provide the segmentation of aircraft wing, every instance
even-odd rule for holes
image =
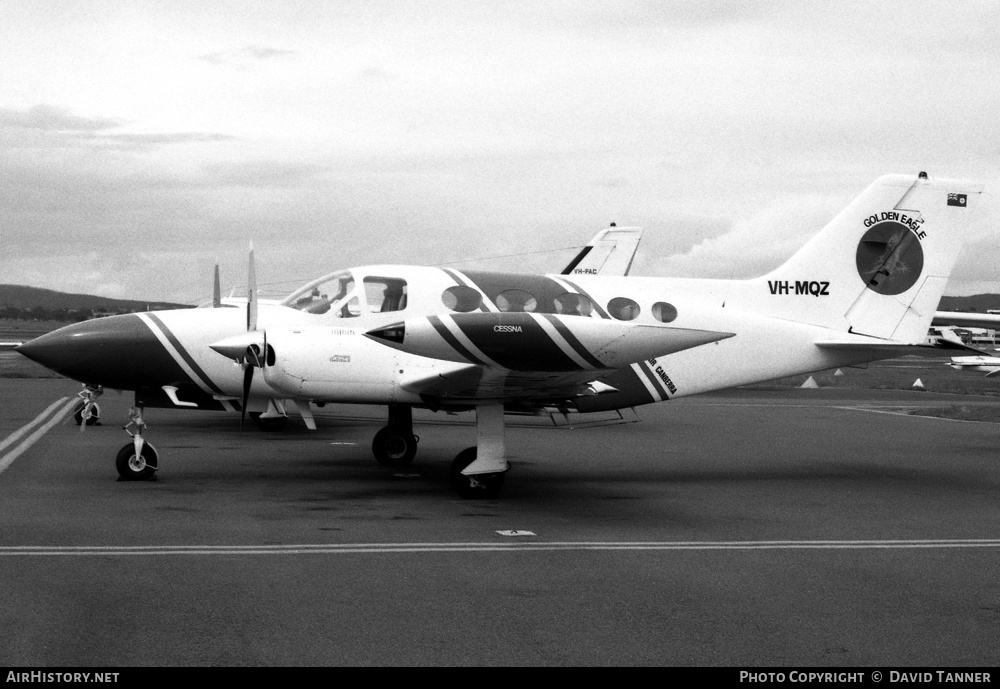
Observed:
[[[589,394],[595,394],[600,385],[593,385],[600,374],[592,371],[554,372],[500,370],[478,365],[465,365],[448,372],[427,374],[403,380],[400,385],[403,389],[421,396],[432,406],[440,406],[470,404],[482,404],[485,399],[501,402],[558,403]]]

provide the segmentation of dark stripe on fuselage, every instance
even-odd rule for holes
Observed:
[[[470,280],[464,278],[462,274],[452,269],[446,268],[441,268],[444,272],[450,276],[457,284],[465,287],[469,287]],[[479,306],[478,312],[487,312],[491,309],[484,303]]]
[[[653,373],[652,368],[648,363],[644,361],[637,364],[645,376],[649,379],[653,386],[661,396],[664,399],[669,399],[669,394],[662,383],[657,376]]]
[[[473,363],[485,366],[487,364],[474,355],[454,336],[437,316],[430,316],[428,320],[442,338],[454,349],[461,355]]]
[[[610,319],[610,315],[606,312],[596,300],[584,290],[580,288],[577,284],[567,279],[563,279],[564,282],[569,285],[579,293],[587,298],[593,305],[595,310],[602,319]]]
[[[606,368],[596,357],[595,358],[560,319],[548,314],[541,314],[558,332],[578,355],[590,365],[597,369]]]
[[[545,330],[527,313],[494,314],[492,318],[485,318],[480,314],[456,314],[451,317],[465,336],[484,354],[501,366],[512,370],[533,371],[575,371],[583,369],[559,347]]]
[[[223,390],[213,382],[168,327],[164,324],[162,320],[153,313],[146,314],[161,331],[191,369],[201,380],[204,384],[217,394],[223,394]]]
[[[539,313],[557,313],[554,299],[567,292],[564,287],[547,276],[534,274],[504,273],[477,271],[466,271],[462,273],[496,305],[498,295],[508,290],[522,290],[531,294],[536,299],[536,305],[533,311]]]

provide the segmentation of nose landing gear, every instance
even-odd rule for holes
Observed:
[[[138,480],[151,480],[155,475],[158,465],[158,456],[154,447],[144,439],[143,435],[146,425],[143,420],[141,407],[134,406],[129,409],[129,420],[122,429],[132,437],[132,441],[123,446],[119,451],[116,457],[116,467],[121,480],[131,481]],[[129,430],[130,425],[135,428],[134,432]]]

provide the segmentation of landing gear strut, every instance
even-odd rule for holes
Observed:
[[[412,407],[404,405],[389,405],[388,424],[376,433],[372,445],[372,451],[379,464],[391,468],[402,468],[409,466],[416,454],[419,438],[413,434],[412,423]]]
[[[476,407],[478,446],[467,448],[457,455],[451,464],[450,478],[453,489],[463,498],[494,498],[499,494],[510,466],[506,459],[503,405],[484,405]]]
[[[142,417],[142,409],[138,406],[132,406],[129,411],[129,421],[123,428],[133,439],[120,449],[116,458],[116,467],[121,480],[149,480],[154,477],[158,464],[158,456],[154,447],[149,443],[145,441],[142,434],[146,427]],[[129,430],[130,425],[136,428],[134,432]]]
[[[103,386],[98,385],[96,386],[84,384],[82,391],[76,395],[82,399],[74,409],[74,418],[77,425],[81,426],[81,432],[87,426],[100,425],[100,407],[95,400],[103,394]]]

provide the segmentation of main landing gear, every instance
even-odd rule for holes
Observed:
[[[460,497],[473,499],[480,498],[494,498],[499,494],[510,466],[506,460],[504,415],[503,404],[481,405],[476,408],[477,424],[477,447],[470,447],[459,453],[451,464],[450,473],[451,485]]]
[[[453,488],[462,498],[493,498],[499,494],[509,467],[505,453],[505,434],[503,405],[497,404],[477,406],[477,446],[464,449],[453,461],[450,468],[450,481]],[[412,408],[404,405],[390,405],[388,424],[377,432],[372,442],[372,451],[379,464],[396,469],[409,466],[416,454],[419,438],[413,434],[412,421]]]
[[[372,442],[372,451],[378,463],[389,468],[405,468],[411,463],[416,454],[419,437],[413,434],[412,423],[412,407],[404,405],[389,405],[388,424],[377,432]]]

